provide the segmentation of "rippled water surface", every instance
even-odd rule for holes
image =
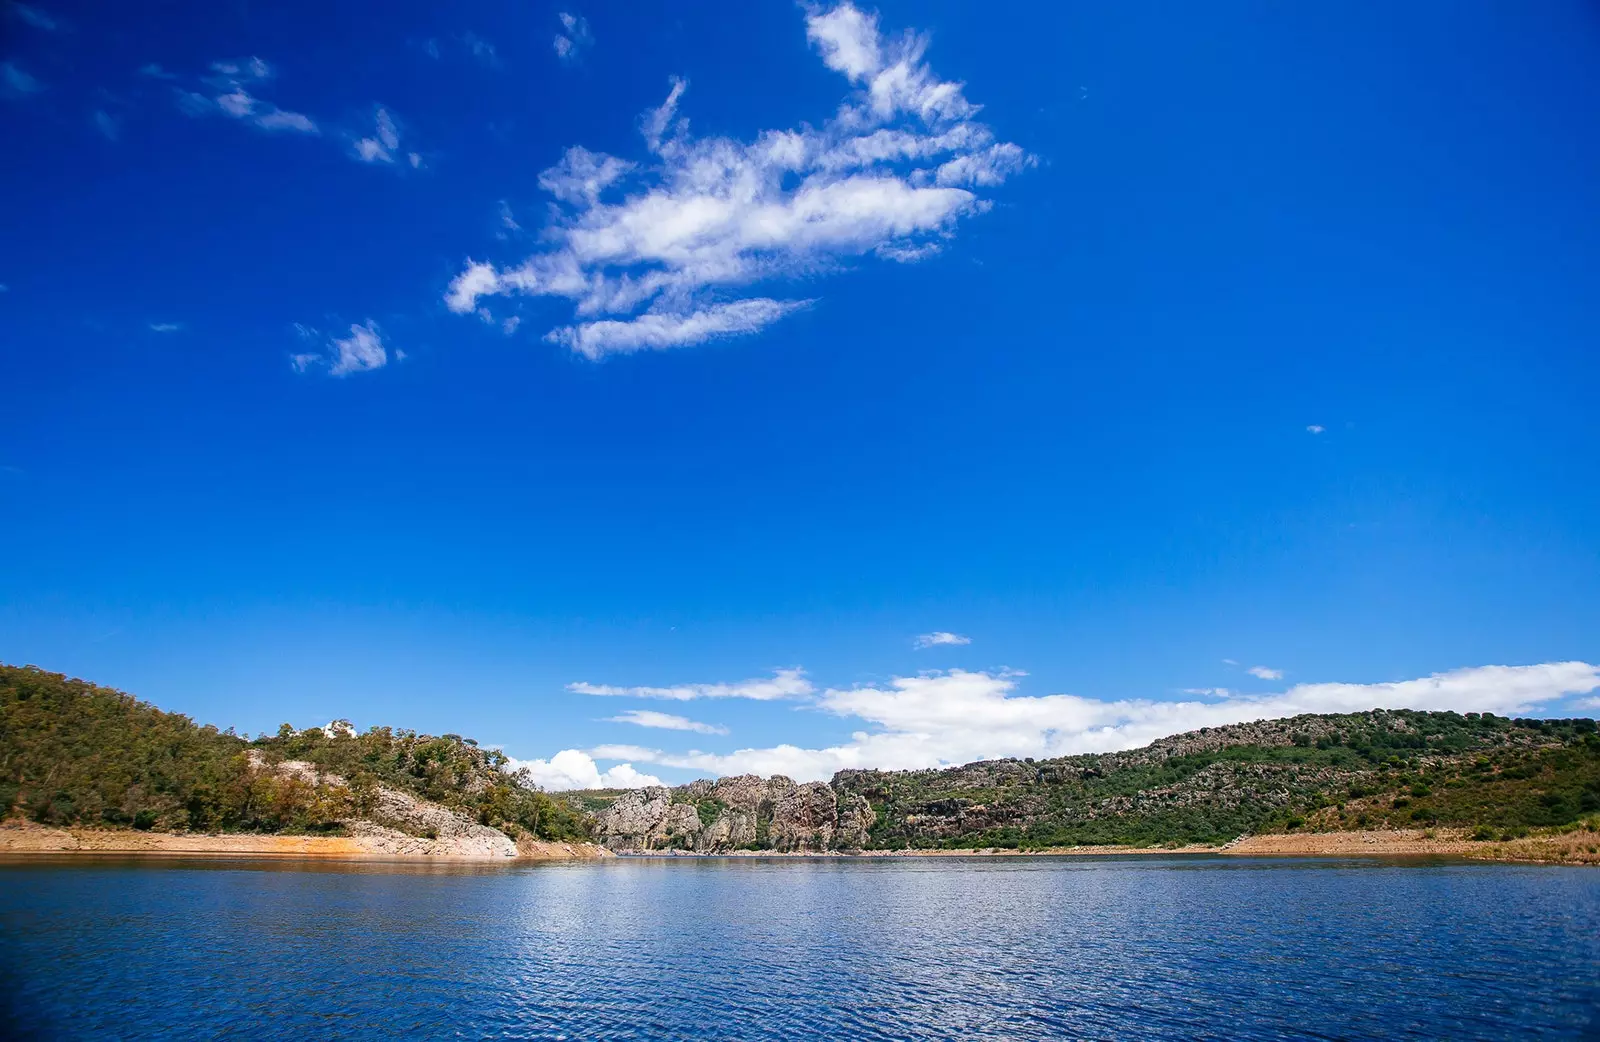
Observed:
[[[50,1038],[414,1038],[665,1039],[1600,1038],[1600,870],[1328,860],[974,858],[913,860],[620,860],[596,864],[457,867],[240,861],[27,860],[0,865],[0,949],[12,1036]]]

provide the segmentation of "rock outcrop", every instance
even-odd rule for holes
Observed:
[[[701,780],[673,789],[658,786],[626,792],[596,815],[596,838],[608,848],[617,851],[680,850],[709,853],[763,848],[783,852],[819,852],[862,847],[876,815],[861,795],[839,795],[825,782],[799,784],[782,775],[764,779],[751,774],[714,780]]]
[[[368,853],[402,855],[424,855],[470,858],[518,857],[518,844],[503,832],[481,824],[455,810],[389,786],[379,785],[374,790],[371,805],[363,817],[341,821],[346,831]],[[252,765],[313,786],[348,787],[344,777],[319,770],[307,761],[287,760],[271,766],[254,750],[250,751]]]

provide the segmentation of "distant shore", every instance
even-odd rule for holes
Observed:
[[[762,851],[737,851],[704,854],[674,850],[621,855],[625,857],[691,858],[720,857],[915,858],[986,857],[1163,856],[1215,855],[1230,856],[1387,857],[1458,857],[1481,860],[1600,865],[1600,833],[1587,830],[1551,835],[1534,835],[1504,842],[1472,840],[1469,829],[1418,829],[1252,835],[1221,845],[1148,846],[1090,845],[1022,851],[1004,848],[872,850],[790,854]]]
[[[1475,841],[1465,829],[1290,833],[1249,836],[1224,845],[1148,846],[1093,845],[1025,851],[998,848],[873,850],[785,854],[768,851],[734,851],[712,854],[666,851],[620,855],[641,858],[929,858],[974,857],[1173,856],[1455,857],[1482,860],[1600,866],[1600,833],[1585,829],[1498,841]],[[0,828],[0,854],[117,854],[196,855],[346,859],[353,858],[425,860],[595,860],[619,856],[595,844],[521,840],[515,859],[454,854],[442,840],[431,849],[398,854],[365,837],[304,836],[267,834],[183,834],[10,825]]]

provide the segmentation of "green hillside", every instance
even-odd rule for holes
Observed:
[[[377,726],[362,734],[297,731],[285,724],[276,735],[251,739],[163,711],[128,694],[36,668],[0,665],[0,817],[19,815],[40,824],[183,831],[328,833],[340,831],[340,821],[363,816],[380,784],[453,808],[514,837],[527,833],[543,839],[571,839],[586,836],[584,817],[567,805],[516,781],[502,770],[504,755],[455,735],[429,736]],[[301,760],[341,776],[347,784],[313,784],[272,768],[286,760]]]
[[[835,791],[866,796],[877,816],[870,836],[873,847],[1032,848],[1086,844],[1215,844],[1245,833],[1395,827],[1466,826],[1485,836],[1519,835],[1531,828],[1566,825],[1600,812],[1600,736],[1592,719],[1537,720],[1442,712],[1375,711],[1367,713],[1311,716],[1209,729],[1168,738],[1134,751],[1039,760],[1000,760],[930,771],[844,771],[833,777]]]

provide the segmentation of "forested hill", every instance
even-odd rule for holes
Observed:
[[[1483,840],[1600,818],[1600,739],[1593,720],[1514,720],[1490,714],[1377,710],[1363,713],[1307,716],[1206,729],[1170,737],[1131,751],[1036,760],[1001,759],[934,771],[842,770],[827,784],[748,776],[627,792],[594,790],[566,797],[595,817],[595,837],[614,849],[781,850],[944,848],[1042,848],[1096,844],[1169,845],[1222,843],[1246,833],[1381,828],[1465,827]]]
[[[455,811],[509,836],[561,840],[586,836],[583,815],[503,772],[504,755],[455,735],[431,736],[377,726],[359,735],[346,725],[298,732],[285,724],[276,735],[251,739],[163,711],[128,694],[36,668],[0,665],[0,817],[19,815],[40,824],[130,828],[163,831],[340,833],[348,822],[371,817],[382,788],[396,789]],[[312,764],[316,771],[277,769],[286,761]]]
[[[1218,842],[1249,832],[1447,826],[1475,828],[1483,838],[1572,823],[1600,812],[1600,736],[1592,719],[1510,719],[1492,714],[1376,710],[1364,713],[1305,716],[1212,728],[1165,738],[1139,750],[1048,759],[989,761],[939,771],[840,771],[830,784],[842,797],[864,797],[875,812],[869,842],[878,847],[1045,847],[1058,845]]]

